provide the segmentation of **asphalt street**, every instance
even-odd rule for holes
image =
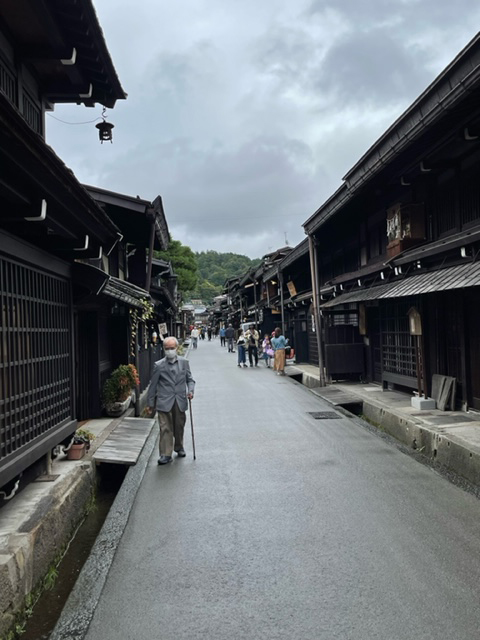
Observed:
[[[157,466],[157,450],[152,455],[87,635],[88,640],[278,639],[309,640],[470,640],[480,637],[480,501],[346,417],[316,421],[308,412],[333,412],[329,406],[304,387],[265,368],[237,369],[236,354],[229,354],[216,340],[200,342],[198,350],[188,353],[197,387],[193,403],[197,456],[193,462],[189,430],[186,434],[187,456],[164,467]]]

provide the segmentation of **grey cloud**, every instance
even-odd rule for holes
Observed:
[[[311,150],[306,144],[296,140],[264,137],[253,139],[236,149],[213,147],[207,150],[196,149],[189,140],[178,140],[144,149],[140,160],[132,167],[129,154],[100,177],[100,182],[112,185],[114,189],[141,192],[144,197],[153,197],[152,184],[162,194],[169,224],[196,229],[197,241],[203,236],[213,240],[213,236],[240,233],[246,236],[266,232],[277,223],[287,228],[300,227],[307,214],[315,208],[323,175],[315,167]],[[137,158],[141,155],[133,152]]]
[[[308,15],[322,14],[325,10],[330,9],[340,12],[357,28],[373,28],[377,25],[390,23],[398,29],[413,32],[417,31],[425,26],[432,27],[432,26],[449,27],[459,22],[459,17],[462,13],[471,15],[473,13],[478,15],[478,8],[473,6],[471,0],[458,0],[454,2],[448,2],[436,0],[337,0],[314,0],[307,11]]]
[[[328,49],[324,50],[311,34],[302,29],[289,29],[267,35],[256,57],[258,67],[278,80],[278,91],[283,92],[295,88],[305,96],[310,96],[320,107],[338,110],[354,103],[386,105],[391,102],[396,104],[415,97],[431,80],[431,72],[423,66],[425,62],[404,42],[384,28],[379,27],[366,31],[350,31],[338,37]]]
[[[285,28],[276,28],[266,35],[257,45],[257,49],[252,56],[255,64],[260,72],[264,72],[276,77],[283,82],[298,83],[301,79],[315,57],[315,42],[304,28],[283,27]]]
[[[340,98],[339,108],[346,103],[358,102],[384,105],[389,102],[402,103],[408,95],[413,98],[426,86],[431,78],[431,74],[417,62],[416,58],[409,49],[405,48],[384,31],[378,29],[371,33],[354,33],[343,38],[329,50],[318,71],[318,75],[314,84],[319,91],[325,90],[336,99]]]
[[[180,240],[196,249],[241,250],[255,256],[283,243],[285,231],[291,244],[304,237],[301,225],[338,186],[342,176],[366,149],[467,42],[480,15],[480,9],[467,0],[450,3],[427,0],[312,0],[230,3],[210,0],[207,14],[196,0],[184,0],[161,7],[153,0],[139,0],[138,6],[129,5],[129,24],[119,17],[117,2],[101,0],[108,45],[130,98],[108,114],[114,125],[114,144],[100,146],[94,124],[78,127],[64,125],[48,117],[50,143],[82,181],[113,190],[149,198],[162,194],[170,227]],[[60,106],[54,115],[69,121],[88,120],[102,111]]]

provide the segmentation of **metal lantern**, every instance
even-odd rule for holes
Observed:
[[[99,132],[99,138],[102,144],[104,140],[106,141],[110,140],[112,143],[112,131],[115,126],[111,123],[107,122],[104,120],[103,121],[95,125]]]

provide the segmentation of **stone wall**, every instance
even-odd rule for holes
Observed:
[[[59,478],[53,482],[33,482],[0,511],[0,638],[4,637],[12,627],[18,614],[23,609],[26,596],[38,587],[52,564],[63,550],[84,516],[87,504],[91,498],[95,485],[95,466],[90,460],[76,462],[60,461],[55,463],[52,473],[59,474]]]

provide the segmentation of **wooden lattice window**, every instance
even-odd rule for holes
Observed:
[[[457,185],[455,180],[454,171],[450,169],[445,175],[441,177],[435,191],[434,200],[434,213],[437,224],[437,231],[439,236],[452,232],[457,228]]]
[[[72,410],[72,360],[71,305],[70,285],[66,279],[49,274],[0,256],[0,460],[8,456],[71,418]]]
[[[480,164],[477,163],[475,166],[471,167],[463,174],[461,179],[460,200],[460,210],[462,226],[471,224],[480,220]]]
[[[403,302],[385,304],[382,309],[382,346],[383,368],[385,372],[407,377],[412,378],[417,376],[414,338],[410,335],[408,319],[408,310],[413,306],[411,301],[401,301]]]
[[[43,131],[42,122],[42,112],[40,108],[27,93],[23,93],[23,116],[34,131],[42,135]]]
[[[5,62],[0,58],[0,89],[8,98],[13,104],[16,104],[17,98],[17,86],[16,79],[14,74],[9,68]]]

